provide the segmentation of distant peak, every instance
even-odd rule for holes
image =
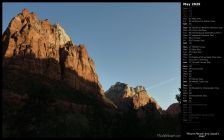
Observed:
[[[22,11],[22,15],[25,16],[27,16],[29,14],[29,10],[26,8],[25,7]]]
[[[120,82],[116,82],[115,85],[116,86],[128,86],[128,84]]]
[[[160,107],[154,99],[149,95],[144,86],[139,85],[135,87],[131,87],[127,84],[126,83],[116,82],[114,86],[113,84],[106,92],[107,97],[108,97],[117,105],[121,107],[122,108],[127,108],[127,106],[124,106],[123,102],[126,102],[126,98],[127,99],[133,100],[132,101],[134,105],[134,108],[137,109],[143,106],[144,106],[149,103],[153,103],[159,111]]]
[[[142,91],[146,91],[144,86],[137,86],[134,88],[136,92]]]
[[[135,87],[130,87],[128,84],[120,82],[116,82],[115,85],[111,86],[112,90],[114,87],[115,89],[118,88],[123,88],[123,90],[127,89],[133,92],[135,92],[146,91],[145,87],[140,85],[139,85]]]

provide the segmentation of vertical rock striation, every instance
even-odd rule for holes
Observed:
[[[95,68],[94,61],[90,58],[84,45],[80,45],[76,46],[60,24],[52,25],[48,19],[44,20],[39,20],[35,13],[31,13],[25,8],[22,12],[12,19],[3,35],[2,39],[3,43],[3,66],[4,72],[11,72],[19,74],[21,71],[26,73],[37,74],[41,76],[46,77],[53,80],[62,80],[66,83],[78,90],[86,92],[96,93],[101,95],[103,94],[103,90],[98,78]]]

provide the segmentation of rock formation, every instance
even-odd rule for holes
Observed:
[[[156,107],[157,110],[161,110],[161,108],[157,103],[147,92],[143,86],[138,86],[134,88],[133,87],[129,87],[127,84],[118,82],[116,84],[110,87],[108,91],[105,92],[106,96],[110,99],[121,109],[128,109],[133,108],[137,110],[138,109],[142,108],[148,104],[151,104]]]
[[[26,8],[22,12],[12,19],[3,35],[2,39],[3,43],[3,65],[4,71],[9,72],[18,73],[22,72],[40,75],[40,76],[55,80],[62,80],[69,85],[80,91],[94,93],[100,93],[99,95],[104,94],[101,86],[96,72],[95,67],[94,61],[90,58],[84,45],[77,46],[72,42],[71,38],[67,35],[62,26],[58,24],[52,25],[48,19],[44,20],[39,20],[35,13],[30,13]]]
[[[166,119],[163,118],[160,112],[161,108],[157,103],[147,92],[143,86],[138,86],[134,88],[130,87],[126,84],[118,82],[109,89],[105,95],[99,81],[95,68],[94,61],[90,58],[84,45],[75,45],[69,36],[60,24],[53,25],[47,20],[39,20],[35,13],[30,13],[26,8],[22,12],[12,19],[2,37],[3,76],[2,101],[3,111],[2,115],[3,121],[2,127],[3,137],[72,137],[76,138],[89,136],[90,137],[146,137],[150,136],[154,137],[158,134],[174,134],[179,126],[180,121],[174,117]],[[173,112],[173,105],[166,111]]]
[[[176,115],[180,113],[181,111],[181,107],[179,103],[174,103],[170,105],[165,112],[167,114],[172,115]]]

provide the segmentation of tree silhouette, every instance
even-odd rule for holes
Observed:
[[[181,88],[179,88],[179,91],[180,93],[176,95],[176,100],[177,98],[178,103],[181,103]]]

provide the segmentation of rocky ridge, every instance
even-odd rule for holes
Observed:
[[[179,134],[179,124],[178,115],[174,114],[171,118],[166,114],[161,114],[161,109],[157,102],[149,95],[143,86],[131,87],[124,83],[119,82],[114,85],[107,91],[105,96],[97,75],[94,62],[89,56],[85,45],[75,45],[69,36],[60,24],[51,24],[49,20],[39,20],[35,13],[30,13],[26,8],[22,12],[12,19],[8,27],[2,36],[3,46],[3,87],[2,91],[3,103],[3,126],[3,137],[94,137],[134,137],[138,136],[145,137],[156,137],[156,133],[175,133]],[[175,112],[175,107],[172,106],[166,111]]]
[[[137,110],[138,109],[147,105],[148,104],[153,104],[156,108],[157,110],[161,110],[161,108],[157,102],[147,93],[146,89],[142,86],[136,86],[135,88],[128,86],[128,84],[117,82],[116,84],[111,86],[105,93],[107,97],[113,101],[120,109],[128,109],[133,108]]]
[[[89,56],[85,46],[83,45],[75,45],[60,24],[52,25],[48,19],[44,20],[39,20],[37,15],[34,12],[30,13],[28,9],[24,9],[22,12],[12,19],[2,37],[3,45],[3,67],[5,71],[19,74],[21,70],[22,71],[28,73],[35,74],[55,80],[63,80],[67,84],[78,90],[85,92],[96,93],[103,96],[103,90],[98,78],[95,68],[94,62]]]

